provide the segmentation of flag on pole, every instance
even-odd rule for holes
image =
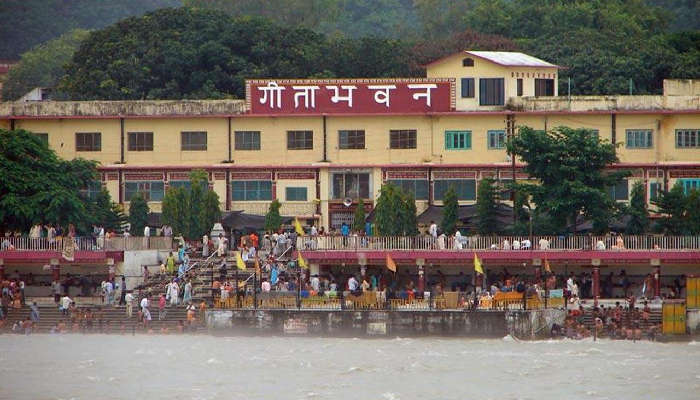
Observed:
[[[393,272],[396,272],[397,270],[396,265],[390,254],[387,254],[386,257],[386,263],[387,269],[388,269]]]
[[[483,275],[484,275],[484,272],[480,261],[475,252],[474,255],[474,268],[475,272],[479,273]]]
[[[302,236],[304,235],[304,231],[297,217],[295,217],[294,222],[294,226],[295,230],[298,235]]]
[[[551,267],[547,259],[545,257],[544,268],[547,273],[551,273]]]
[[[246,270],[247,268],[245,263],[242,258],[240,251],[237,251],[235,252],[236,256],[236,264],[238,269],[242,270]]]
[[[298,258],[298,263],[301,268],[307,269],[309,268],[307,263],[305,259],[303,257],[300,251],[297,252]]]

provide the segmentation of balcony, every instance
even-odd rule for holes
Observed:
[[[528,112],[605,112],[620,111],[624,112],[645,111],[700,111],[700,96],[672,96],[650,95],[640,95],[638,96],[574,96],[568,97],[564,96],[548,97],[510,97],[506,108],[513,111]]]
[[[316,204],[313,202],[281,202],[280,214],[284,216],[313,216],[316,212]],[[269,211],[270,202],[264,201],[234,201],[231,208],[234,210],[244,210],[242,211],[248,214],[259,215],[264,215]]]
[[[535,236],[531,238],[526,236],[463,236],[458,240],[453,236],[440,241],[428,236],[403,237],[357,236],[332,236],[302,237],[298,239],[297,248],[312,262],[326,263],[343,262],[357,262],[362,259],[369,264],[383,264],[388,253],[398,262],[415,263],[418,259],[445,264],[461,264],[470,263],[475,253],[482,261],[503,264],[520,265],[524,263],[540,264],[547,260],[575,265],[608,264],[700,264],[700,236],[649,236]]]

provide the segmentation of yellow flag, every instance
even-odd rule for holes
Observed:
[[[303,257],[300,251],[297,252],[298,256],[298,263],[301,268],[307,269],[309,268],[307,263],[305,259]]]
[[[241,270],[245,270],[247,269],[246,265],[241,256],[240,250],[235,253],[236,255],[236,262],[237,268]]]
[[[386,259],[386,263],[387,269],[388,269],[393,272],[396,272],[397,270],[396,265],[390,254],[387,254]]]
[[[551,273],[551,267],[547,259],[545,258],[544,268],[546,272]]]
[[[304,231],[298,219],[298,218],[295,217],[294,221],[294,225],[296,233],[301,236],[305,235],[304,234]]]
[[[475,272],[479,273],[483,275],[484,275],[484,272],[480,261],[475,252],[474,255],[474,268]]]

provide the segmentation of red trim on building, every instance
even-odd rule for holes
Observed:
[[[0,259],[3,259],[5,263],[49,263],[51,259],[58,259],[60,264],[101,263],[106,263],[107,258],[113,258],[115,262],[124,260],[123,251],[111,251],[107,252],[101,251],[75,251],[74,261],[68,261],[63,258],[61,252],[55,251],[33,251],[15,250],[13,251],[0,251]]]

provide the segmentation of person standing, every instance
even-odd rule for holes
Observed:
[[[159,298],[158,309],[159,307],[158,319],[162,321],[165,317],[166,313],[165,309],[166,305],[166,298],[164,294],[161,294]]]
[[[31,306],[30,307],[31,310],[30,315],[31,321],[35,324],[39,322],[40,318],[40,313],[36,302],[33,302]]]
[[[179,286],[175,279],[169,284],[168,296],[170,300],[170,304],[173,306],[177,306],[179,298],[178,299],[179,293]]]
[[[58,304],[60,300],[61,290],[61,284],[58,280],[54,280],[52,284],[52,289],[54,296],[55,303]]]
[[[192,296],[192,284],[190,280],[188,280],[184,288],[184,296],[183,300],[184,304],[188,305],[191,304]]]
[[[133,314],[133,296],[129,291],[124,297],[125,302],[126,306],[126,314],[128,318],[131,318]]]
[[[203,258],[207,258],[209,255],[209,249],[208,244],[209,240],[207,235],[205,233],[202,238],[202,256]]]
[[[436,221],[431,220],[431,223],[429,227],[429,235],[432,236],[433,239],[437,239],[438,234],[438,230],[437,225],[435,222]]]
[[[125,298],[126,292],[126,288],[125,277],[123,274],[121,277],[121,288],[119,305],[125,305],[126,303]]]
[[[144,240],[143,238],[144,244],[144,248],[147,249],[149,248],[150,232],[150,228],[147,224],[144,228]]]
[[[140,304],[143,317],[143,321],[145,329],[146,328],[148,328],[149,323],[151,320],[151,316],[150,312],[148,308],[149,306],[149,302],[148,297],[144,297],[141,301]]]
[[[171,251],[166,259],[166,264],[167,270],[170,275],[173,275],[175,272],[175,258],[172,252],[173,251]]]
[[[224,257],[226,250],[226,238],[224,238],[222,234],[219,234],[218,246],[217,251],[217,256],[220,257]]]

